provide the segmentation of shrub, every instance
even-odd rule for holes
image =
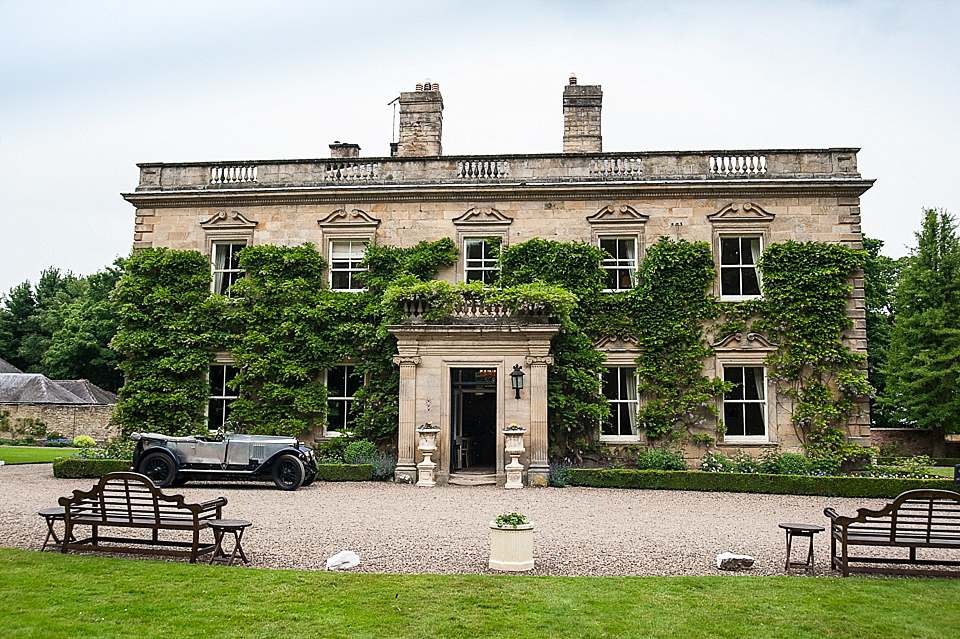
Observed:
[[[109,472],[131,471],[131,464],[130,460],[108,459],[84,459],[73,457],[57,457],[53,463],[54,476],[58,478],[98,478]]]
[[[809,465],[807,459],[802,455],[794,453],[781,453],[777,451],[771,454],[767,453],[761,455],[760,462],[760,472],[768,474],[798,475],[807,473],[809,469]]]
[[[732,461],[733,465],[733,472],[748,474],[754,474],[759,473],[761,464],[757,459],[742,451],[738,451]]]
[[[702,471],[714,473],[719,472],[732,472],[734,465],[732,461],[725,457],[722,453],[707,451],[702,460],[700,467]]]
[[[373,466],[369,464],[348,465],[342,464],[319,464],[317,478],[324,481],[370,481],[373,477]]]
[[[135,443],[129,440],[119,439],[113,439],[108,442],[107,446],[103,448],[89,447],[83,447],[73,455],[81,459],[115,459],[132,460],[135,447]]]
[[[350,464],[354,464],[361,463],[361,459],[367,459],[372,458],[377,451],[374,443],[367,440],[360,439],[350,442],[344,447],[342,456],[345,463]]]
[[[347,439],[340,437],[335,437],[316,445],[316,450],[318,457],[328,463],[343,463],[344,459],[344,449],[350,443]]]
[[[96,446],[96,441],[91,437],[87,435],[80,435],[74,439],[74,445],[81,449],[92,448]]]
[[[643,451],[638,454],[635,462],[638,469],[662,470],[687,470],[687,465],[682,450],[678,449],[660,448],[654,448]]]
[[[564,487],[570,484],[570,473],[571,465],[567,462],[562,462],[549,465],[548,485],[554,487]]]
[[[953,490],[952,480],[880,478],[856,476],[839,476],[777,475],[686,471],[618,470],[576,468],[571,470],[571,485],[596,487],[703,491],[809,495],[866,498],[892,498],[907,490],[918,489],[934,489]]]
[[[383,481],[392,478],[396,467],[397,461],[397,457],[378,451],[368,458],[361,458],[359,463],[364,464],[370,464],[373,468],[373,479]]]

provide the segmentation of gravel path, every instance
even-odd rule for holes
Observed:
[[[353,572],[469,574],[491,573],[486,564],[489,551],[488,522],[500,512],[521,511],[535,522],[535,570],[527,574],[567,576],[727,575],[716,569],[715,556],[725,551],[752,555],[757,559],[753,570],[741,574],[782,575],[785,547],[780,522],[805,522],[827,526],[823,508],[833,505],[841,514],[854,514],[858,507],[881,507],[886,500],[748,494],[582,488],[505,490],[492,487],[447,486],[428,489],[390,483],[319,483],[293,492],[281,492],[268,483],[192,484],[176,489],[192,503],[223,495],[229,500],[223,516],[254,521],[243,542],[253,567],[323,570],[328,557],[346,548],[358,552],[362,563]],[[44,521],[35,513],[75,489],[89,489],[95,481],[54,479],[50,464],[0,466],[0,547],[39,549],[46,531]],[[821,533],[815,543],[816,574],[830,574],[828,534]],[[797,560],[808,542],[800,538],[794,550]]]

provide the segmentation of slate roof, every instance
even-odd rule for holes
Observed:
[[[0,358],[0,374],[5,373],[22,373],[22,371],[8,362]]]
[[[80,405],[116,403],[116,396],[84,380],[61,382],[54,381],[41,374],[31,373],[0,373],[0,404],[65,404]]]
[[[78,380],[54,380],[54,382],[81,399],[90,404],[117,404],[117,395],[111,392],[105,390],[85,379]]]

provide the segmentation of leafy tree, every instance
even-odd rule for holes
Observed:
[[[110,341],[117,332],[118,324],[116,304],[109,297],[121,275],[122,261],[118,259],[114,266],[85,278],[83,282],[83,294],[62,308],[58,329],[51,336],[49,345],[41,358],[41,369],[44,374],[55,379],[86,379],[107,390],[116,391],[123,382],[117,353],[109,348]]]
[[[24,331],[17,350],[18,359],[26,366],[21,368],[28,372],[44,372],[42,366],[43,355],[50,346],[53,335],[62,325],[65,309],[74,301],[82,296],[84,289],[83,281],[70,273],[63,274],[59,269],[50,268],[43,271],[33,291],[33,297],[35,304],[33,311],[25,320]]]
[[[928,429],[941,428],[948,432],[960,432],[960,241],[957,236],[955,219],[944,210],[926,209],[921,229],[916,235],[917,245],[904,260],[900,281],[894,298],[894,317],[885,371],[885,391],[881,402],[901,422]]]
[[[880,253],[884,243],[878,239],[863,237],[863,245],[867,255],[864,270],[865,301],[866,315],[866,329],[868,344],[868,380],[876,391],[876,396],[871,399],[871,414],[873,425],[879,427],[895,425],[877,399],[885,393],[885,370],[894,316],[893,311],[894,294],[899,274],[899,262]]]

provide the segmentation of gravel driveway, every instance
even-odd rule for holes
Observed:
[[[606,489],[577,487],[507,490],[491,487],[446,486],[429,489],[390,483],[317,483],[293,492],[281,492],[268,483],[192,484],[171,491],[184,494],[190,503],[223,495],[229,500],[223,516],[252,520],[243,542],[253,567],[323,570],[328,557],[346,548],[358,552],[362,563],[353,572],[388,573],[488,573],[489,521],[502,512],[523,512],[535,522],[535,570],[528,574],[567,576],[664,575],[725,575],[715,568],[715,555],[725,551],[754,555],[755,568],[742,574],[783,575],[784,532],[776,526],[781,522],[805,522],[827,526],[823,508],[832,505],[842,514],[854,514],[858,507],[881,507],[886,500],[748,494]],[[36,512],[76,489],[90,489],[95,480],[54,479],[50,464],[0,466],[0,547],[40,549],[46,526]],[[816,536],[815,554],[817,574],[829,573],[829,540],[825,533]],[[807,544],[801,538],[793,550],[797,560]]]

